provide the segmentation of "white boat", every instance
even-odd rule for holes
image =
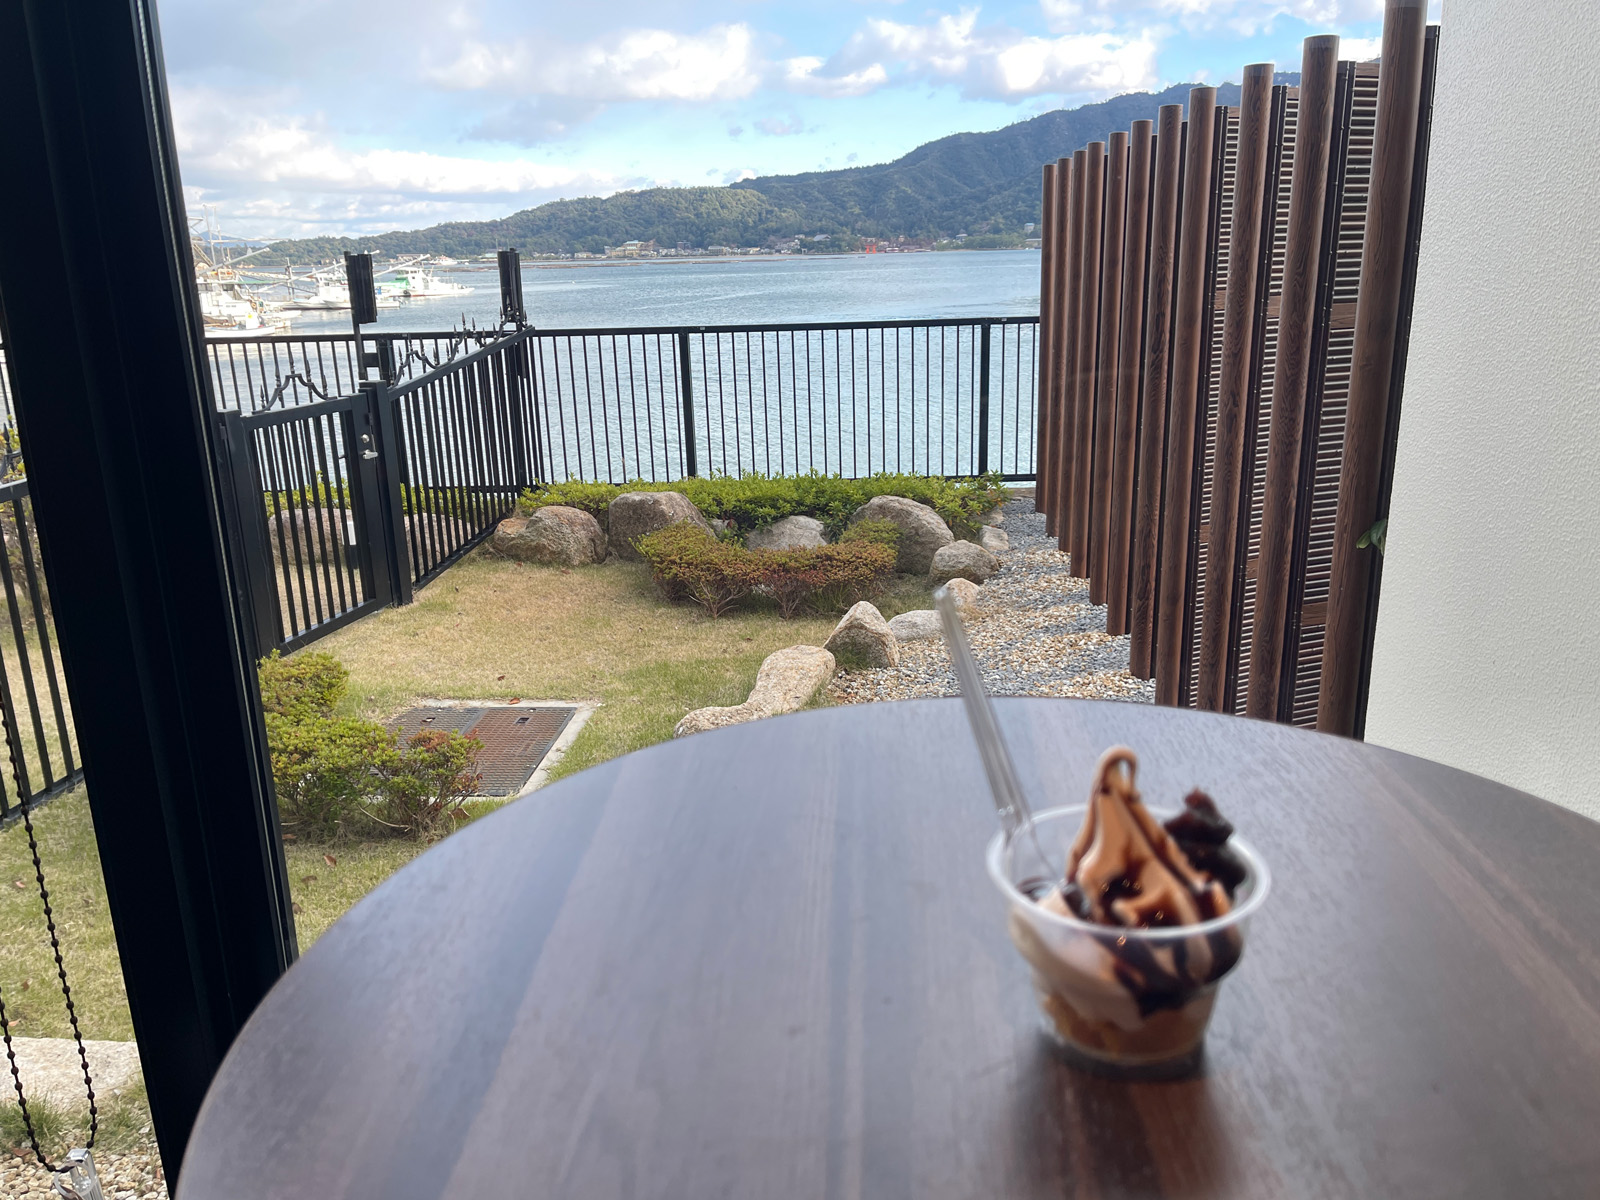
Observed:
[[[412,266],[397,269],[393,279],[380,282],[377,286],[380,298],[409,299],[459,296],[471,293],[474,288],[439,278],[426,268]]]
[[[343,311],[352,308],[347,281],[331,275],[315,275],[308,277],[295,277],[290,280],[288,297],[282,302],[282,308],[289,311],[312,312]],[[382,285],[378,286],[378,308],[394,308],[399,306],[399,298],[385,293]],[[313,285],[313,290],[307,291],[298,290],[307,285]]]
[[[196,281],[202,319],[207,337],[240,336],[263,336],[287,331],[290,322],[277,311],[277,306],[268,304],[246,290],[235,273],[225,268],[218,270],[202,268],[197,271]]]

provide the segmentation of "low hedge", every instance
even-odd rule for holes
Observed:
[[[644,536],[636,543],[663,595],[671,600],[689,600],[701,605],[711,617],[718,617],[749,597],[760,595],[774,599],[783,618],[791,618],[807,607],[830,612],[875,592],[892,573],[897,558],[893,538],[884,538],[881,530],[834,544],[811,548],[773,551],[749,550],[732,542],[715,540],[698,527],[683,522]]]
[[[961,480],[916,475],[880,474],[858,480],[818,474],[769,477],[755,472],[746,475],[688,479],[667,483],[632,482],[621,484],[572,482],[542,485],[523,493],[520,510],[525,514],[545,505],[562,504],[589,512],[605,524],[609,504],[617,495],[631,491],[677,491],[687,496],[705,516],[729,521],[742,535],[790,515],[807,515],[822,521],[831,538],[840,536],[854,512],[872,498],[882,495],[903,496],[934,508],[959,538],[976,534],[979,517],[1007,498],[998,474]]]
[[[449,832],[465,815],[461,804],[477,788],[476,757],[483,744],[452,731],[424,731],[404,741],[380,724],[355,718],[333,716],[348,687],[347,671],[333,656],[319,651],[284,660],[275,650],[258,668],[273,777],[282,824],[300,834],[319,841],[375,832],[399,834],[426,842]]]

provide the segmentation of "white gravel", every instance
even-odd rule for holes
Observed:
[[[148,1150],[123,1154],[95,1154],[95,1163],[105,1200],[167,1200],[168,1193],[153,1143]],[[7,1154],[0,1158],[0,1200],[54,1200],[50,1175],[38,1165],[29,1150],[25,1157]]]
[[[1087,581],[1068,575],[1069,559],[1044,532],[1044,517],[1034,512],[1031,497],[1005,503],[1001,527],[1009,536],[1011,551],[1002,555],[1002,569],[982,586],[983,609],[967,626],[975,656],[991,695],[1080,697],[1154,703],[1154,682],[1135,678],[1128,672],[1129,638],[1105,634],[1106,610],[1089,602]],[[955,695],[959,693],[942,638],[901,643],[898,668],[841,671],[830,685],[829,696],[838,704]]]

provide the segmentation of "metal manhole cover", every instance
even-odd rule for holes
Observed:
[[[578,710],[571,706],[488,706],[480,707],[424,706],[405,711],[391,724],[404,740],[424,730],[452,730],[477,739],[484,744],[477,757],[477,769],[481,776],[478,794],[488,796],[512,796],[521,791]]]

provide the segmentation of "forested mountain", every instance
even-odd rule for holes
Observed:
[[[1182,83],[1159,93],[1133,93],[1070,110],[1055,110],[992,132],[955,134],[926,144],[890,163],[839,170],[757,178],[724,187],[655,188],[594,198],[555,201],[492,221],[446,223],[426,229],[358,238],[314,238],[281,242],[260,259],[301,262],[335,259],[343,250],[365,249],[388,255],[434,253],[464,256],[514,245],[529,253],[595,252],[631,239],[652,240],[663,246],[762,246],[781,239],[825,233],[846,242],[854,238],[933,238],[1003,234],[1019,236],[1025,223],[1039,219],[1041,165],[1142,118],[1155,118],[1160,105],[1186,102],[1191,85]],[[1238,85],[1219,86],[1219,104],[1238,103]],[[1298,74],[1280,74],[1277,82],[1297,83]]]

